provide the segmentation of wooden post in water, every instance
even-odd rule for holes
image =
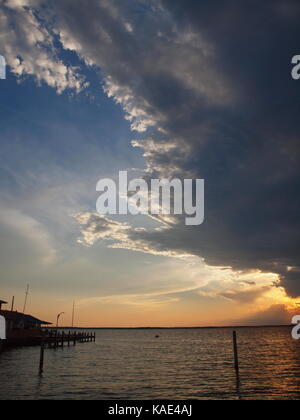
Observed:
[[[63,349],[64,345],[64,340],[65,336],[64,338],[64,332],[62,332],[61,341],[61,346]]]
[[[40,359],[39,370],[39,374],[41,375],[43,374],[44,360],[45,343],[44,337],[42,337],[40,352]]]
[[[74,332],[73,341],[74,339],[73,344],[75,346],[76,346],[76,342],[77,338],[77,336],[76,338],[77,334],[78,333]]]
[[[240,379],[239,369],[239,365],[238,350],[237,339],[237,335],[236,331],[233,331],[233,347],[234,353],[235,369],[238,383]]]

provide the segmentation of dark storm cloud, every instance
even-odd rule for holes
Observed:
[[[300,272],[299,268],[295,268],[286,272],[281,275],[281,283],[289,292],[292,296],[298,297],[299,295],[299,286]]]
[[[129,87],[133,99],[144,113],[154,120],[165,136],[153,136],[151,146],[148,141],[140,142],[150,160],[150,169],[153,175],[165,174],[165,167],[170,176],[193,172],[195,176],[206,179],[206,223],[198,228],[188,228],[180,224],[169,230],[139,233],[143,241],[147,241],[156,248],[183,251],[202,256],[209,264],[230,266],[244,270],[256,268],[280,274],[287,292],[293,296],[300,295],[298,272],[287,271],[287,266],[299,266],[299,137],[296,124],[298,116],[300,87],[291,78],[291,58],[297,51],[298,20],[300,8],[294,1],[286,2],[284,11],[280,9],[280,2],[236,2],[212,4],[197,2],[172,1],[163,1],[164,10],[148,12],[143,20],[146,30],[133,19],[134,32],[125,34],[120,28],[120,23],[105,27],[113,37],[112,52],[109,57],[104,53],[104,67],[117,85]],[[126,108],[121,89],[112,94]],[[172,149],[157,146],[167,140],[176,147]],[[182,149],[182,158],[177,159]]]
[[[54,0],[50,6],[55,30],[65,48],[75,51],[90,65],[94,65],[102,69],[107,94],[123,107],[133,129],[143,133],[134,143],[143,149],[148,160],[148,169],[152,175],[184,176],[190,174],[206,180],[206,221],[201,227],[186,228],[181,222],[168,229],[151,232],[129,232],[136,241],[143,240],[143,247],[164,251],[184,252],[204,257],[208,264],[232,267],[239,270],[258,269],[279,274],[283,285],[291,296],[300,296],[299,259],[299,137],[297,126],[300,107],[300,84],[291,78],[291,57],[300,53],[298,39],[300,4],[295,1],[248,1],[208,2],[173,0],[152,1],[78,0]],[[48,10],[44,17],[50,16]]]
[[[211,129],[204,147],[199,147],[196,142],[198,120],[189,125],[195,127],[194,138],[188,138],[193,145],[194,160],[193,164],[198,174],[207,180],[207,224],[199,229],[200,240],[195,240],[208,262],[215,264],[222,262],[240,269],[254,267],[279,273],[282,277],[282,283],[292,296],[298,296],[300,292],[299,270],[287,271],[286,266],[299,266],[299,135],[297,129],[300,87],[290,77],[290,58],[298,51],[297,38],[300,4],[289,0],[282,8],[282,2],[229,2],[205,3],[192,1],[187,4],[177,1],[165,0],[164,5],[174,14],[174,18],[198,31],[216,47],[216,66],[221,69],[225,78],[237,87],[239,92],[239,103],[237,107],[223,109],[219,112],[210,108],[205,115],[205,122]]]

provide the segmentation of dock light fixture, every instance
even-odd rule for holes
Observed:
[[[58,314],[57,317],[57,321],[56,328],[58,328],[59,322],[60,317],[64,314],[66,313],[62,312]]]

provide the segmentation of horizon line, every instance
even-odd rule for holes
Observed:
[[[82,327],[76,326],[72,327],[68,326],[60,326],[56,328],[56,326],[50,326],[46,328],[57,329],[91,329],[114,330],[112,329],[121,330],[143,330],[162,329],[160,330],[167,329],[234,329],[257,328],[283,328],[292,327],[294,324],[279,324],[277,325],[240,325],[236,326],[232,325],[224,326],[194,326],[162,327],[104,327]]]

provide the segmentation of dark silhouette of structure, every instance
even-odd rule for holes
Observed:
[[[8,303],[0,299],[1,305],[0,315],[4,317],[6,322],[6,340],[5,345],[12,346],[17,346],[37,344],[39,343],[42,336],[42,327],[45,326],[51,325],[51,323],[47,322],[26,314],[15,311],[3,310],[1,306]]]

